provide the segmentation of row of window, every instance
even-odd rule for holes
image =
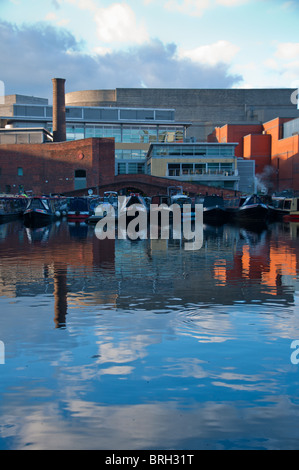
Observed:
[[[116,149],[115,152],[115,156],[116,160],[130,160],[135,159],[142,160],[146,160],[147,151],[146,150],[136,149],[127,149],[129,150]]]
[[[117,174],[121,175],[122,174],[144,174],[145,172],[145,163],[136,163],[125,162],[121,163],[117,163]]]
[[[105,125],[101,126],[91,125],[84,126],[67,126],[66,133],[67,131],[67,140],[75,140],[94,137],[103,138],[114,138],[117,143],[123,142],[124,143],[145,143],[168,142],[184,141],[184,130],[182,126],[175,127],[153,126],[148,127],[140,126],[121,126]]]
[[[193,163],[187,164],[181,164],[168,164],[168,176],[177,176],[200,175],[206,175],[208,174],[217,175],[217,174],[229,176],[235,175],[234,174],[233,164],[215,163],[205,163],[197,164]]]
[[[208,145],[207,146],[201,145],[178,145],[173,146],[169,146],[165,145],[161,146],[158,145],[153,148],[151,155],[153,157],[195,157],[208,156],[213,157],[224,156],[228,157],[236,155],[235,154],[234,146]]]
[[[66,115],[68,119],[107,121],[117,121],[121,120],[140,121],[174,121],[175,117],[175,110],[151,109],[145,109],[109,108],[99,108],[77,107],[71,107],[66,107]],[[52,106],[30,105],[20,105],[14,104],[14,116],[23,117],[39,117],[52,118]]]

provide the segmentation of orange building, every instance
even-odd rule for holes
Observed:
[[[228,124],[222,127],[217,127],[209,137],[209,141],[216,141],[222,143],[234,142],[239,144],[236,148],[236,155],[240,158],[255,160],[256,175],[268,189],[275,191],[290,190],[299,191],[299,119],[277,118],[263,124]]]

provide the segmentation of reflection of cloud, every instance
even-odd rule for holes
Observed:
[[[289,400],[277,396],[270,399],[272,405],[247,407],[236,402],[230,403],[209,402],[186,407],[179,407],[177,403],[164,402],[160,404],[147,404],[120,406],[102,406],[97,403],[79,400],[70,400],[63,404],[68,413],[62,414],[57,403],[53,404],[26,406],[18,406],[18,426],[11,426],[15,408],[2,410],[1,427],[12,441],[16,438],[14,445],[15,450],[24,449],[32,450],[49,449],[112,449],[174,449],[178,448],[201,449],[207,447],[217,449],[223,448],[223,441],[232,448],[242,448],[245,439],[247,448],[261,447],[266,448],[297,448],[298,434],[296,423],[299,418],[298,407]]]
[[[115,367],[110,367],[106,369],[101,369],[100,374],[101,375],[128,375],[132,373],[134,369],[134,368],[126,366],[113,366]]]
[[[143,341],[141,341],[141,335],[138,339],[133,336],[128,338],[128,340],[118,344],[108,343],[104,343],[100,345],[99,349],[100,357],[97,362],[101,364],[113,362],[114,363],[127,363],[146,356],[145,350],[144,349],[148,342],[148,338],[145,336],[143,337]]]

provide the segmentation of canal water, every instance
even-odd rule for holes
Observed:
[[[0,449],[135,449],[299,449],[299,346],[293,342],[299,339],[299,225],[277,223],[264,228],[244,228],[235,226],[205,227],[203,246],[199,251],[186,251],[181,240],[98,240],[93,227],[71,225],[64,221],[36,230],[26,229],[20,221],[0,225]]]

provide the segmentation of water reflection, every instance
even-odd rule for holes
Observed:
[[[27,229],[19,222],[0,225],[0,338],[6,345],[6,365],[0,367],[0,414],[0,448],[76,448],[127,449],[184,448],[298,448],[298,370],[290,361],[290,340],[299,338],[298,305],[298,280],[299,230],[296,224],[274,224],[259,232],[234,226],[205,227],[203,248],[195,252],[185,251],[181,240],[97,240],[92,227],[59,223],[37,230]]]

